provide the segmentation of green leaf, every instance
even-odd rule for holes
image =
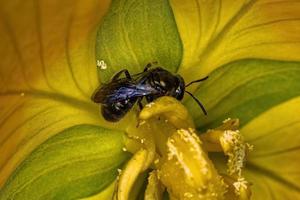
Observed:
[[[96,45],[96,57],[99,61],[103,60],[107,65],[106,69],[99,68],[98,71],[101,81],[107,81],[113,74],[122,69],[127,69],[132,73],[141,72],[146,64],[156,61],[165,68],[175,72],[181,61],[182,51],[182,46],[180,38],[178,34],[173,14],[169,4],[168,0],[147,0],[143,1],[135,0],[113,0],[110,9],[98,31]]]
[[[205,82],[201,83],[194,94],[201,101],[208,112],[208,116],[204,116],[197,104],[191,99],[185,102],[197,124],[197,127],[203,130],[218,126],[221,122],[227,118],[239,118],[242,126],[245,125],[265,111],[276,105],[288,100],[296,96],[300,95],[300,62],[288,62],[265,60],[256,60],[244,60],[233,62],[222,67],[213,72]]]
[[[116,177],[118,173],[117,169],[122,165],[128,156],[122,149],[123,145],[123,133],[90,125],[78,125],[65,130],[59,134],[49,139],[33,151],[15,171],[1,191],[0,195],[0,199],[62,199],[72,199],[86,197],[98,193],[109,185]]]

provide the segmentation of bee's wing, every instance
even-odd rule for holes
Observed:
[[[104,84],[99,87],[94,93],[91,98],[95,103],[101,103],[103,104],[116,102],[125,100],[129,98],[137,96],[136,95],[136,86],[135,82],[127,81],[129,80],[119,79],[121,80],[114,81],[107,84]]]
[[[96,89],[91,98],[95,103],[105,103],[107,102],[107,98],[111,95],[115,93],[116,88],[116,84],[112,83],[108,83],[110,84],[103,84],[98,88]]]
[[[127,100],[131,98],[142,97],[150,94],[154,94],[156,92],[155,88],[151,87],[150,85],[140,84],[138,83],[139,81],[140,76],[136,76],[136,78],[132,80],[125,79],[121,79],[113,81],[107,84],[103,84],[96,90],[92,96],[92,100],[96,103],[101,103],[103,104],[123,101]]]
[[[109,102],[122,102],[127,100],[136,99],[139,97],[142,97],[152,93],[152,90],[147,88],[141,87],[138,86],[140,85],[133,84],[129,84],[125,86],[123,86],[114,91],[114,93],[109,96],[108,97]]]

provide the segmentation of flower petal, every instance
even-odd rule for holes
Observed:
[[[254,150],[250,152],[246,164],[246,173],[244,174],[249,181],[253,183],[253,199],[274,199],[275,197],[279,199],[294,198],[299,195],[300,191],[299,179],[300,175],[298,158],[299,152],[299,113],[300,101],[299,96],[300,87],[299,83],[300,79],[300,66],[299,62],[287,62],[264,60],[244,60],[232,63],[216,70],[205,83],[200,86],[195,95],[201,100],[208,110],[208,118],[202,117],[200,107],[198,113],[191,112],[197,119],[198,128],[203,129],[215,126],[223,119],[230,117],[235,117],[239,118],[242,126],[241,132],[244,136],[246,141],[254,146]],[[187,105],[192,110],[196,110],[194,102],[188,100]]]
[[[97,60],[106,62],[106,67],[99,67],[99,74],[101,81],[107,81],[113,74],[122,69],[127,69],[132,73],[141,72],[146,64],[157,61],[159,65],[161,65],[171,71],[175,71],[180,64],[182,55],[182,44],[177,29],[172,11],[169,4],[168,0],[148,0],[144,1],[134,0],[121,0],[117,1],[113,1],[109,11],[102,24],[97,34],[96,55]]]
[[[300,147],[300,137],[299,133],[300,125],[300,119],[299,115],[300,109],[300,97],[296,97],[288,101],[276,106],[257,117],[245,126],[241,131],[249,143],[254,144],[254,151],[250,153],[247,163],[248,172],[245,175],[249,177],[248,179],[254,182],[253,188],[254,192],[253,193],[254,199],[274,199],[274,195],[278,199],[294,199],[300,195],[300,163],[299,159]]]
[[[0,54],[4,55],[0,62],[0,182],[1,187],[9,175],[28,153],[48,138],[71,126],[84,123],[97,124],[101,123],[97,106],[91,103],[90,98],[92,92],[98,85],[94,49],[95,42],[96,28],[109,5],[109,1],[100,1],[94,0],[86,2],[68,0],[40,1],[31,0],[27,1],[13,1],[0,1],[0,35],[2,39],[0,45]]]
[[[36,1],[32,0],[24,2],[14,0],[12,1],[1,1],[1,9],[0,34],[2,39],[0,49],[1,55],[6,55],[1,61],[1,88],[8,90],[32,89],[56,92],[83,99],[89,98],[91,93],[98,85],[96,73],[96,64],[94,60],[95,56],[94,51],[96,28],[101,18],[104,14],[109,4],[108,0],[101,1],[93,0],[85,3],[68,0],[42,1]]]
[[[259,58],[279,60],[300,60],[300,33],[300,1],[258,0],[239,0],[235,1],[225,0],[214,1],[192,0],[183,1],[179,0],[170,0],[172,6],[181,38],[183,42],[184,50],[183,60],[180,72],[184,74],[186,78],[193,80],[206,75],[218,67],[234,60],[246,58]]]
[[[117,131],[113,131],[90,125],[80,125],[69,128],[63,131],[59,134],[51,138],[34,150],[17,169],[10,178],[1,191],[0,196],[1,199],[53,199],[63,197],[65,199],[75,199],[90,196],[102,190],[108,186],[113,182],[118,173],[117,168],[121,166],[128,156],[122,149],[124,141],[123,134]]]
[[[228,64],[214,71],[206,81],[201,84],[194,94],[204,105],[208,111],[208,115],[204,116],[196,103],[190,98],[186,103],[189,110],[195,112],[190,112],[196,120],[197,127],[204,130],[215,127],[228,117],[240,119],[241,126],[245,125],[260,114],[278,104],[296,96],[300,95],[300,62],[287,62],[264,60],[243,60]],[[198,113],[194,111],[198,109]],[[271,121],[266,124],[272,123]]]

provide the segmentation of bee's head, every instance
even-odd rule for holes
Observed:
[[[162,92],[161,93],[159,96],[171,96],[179,100],[182,100],[184,95],[185,87],[185,83],[183,78],[179,75],[175,75],[161,68],[156,68],[151,71],[151,79],[152,77],[156,88],[160,88]]]
[[[179,100],[182,100],[184,95],[185,88],[185,84],[184,79],[179,75],[174,76],[176,77],[174,87],[170,92],[171,94],[169,95]]]

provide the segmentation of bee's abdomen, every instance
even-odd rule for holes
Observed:
[[[107,121],[116,122],[118,121],[125,116],[128,111],[132,108],[137,99],[136,97],[134,98],[132,98],[121,101],[116,102],[102,105],[101,110],[102,115]]]
[[[116,122],[120,120],[126,113],[126,111],[122,110],[117,110],[114,108],[110,106],[104,105],[102,105],[101,109],[101,113],[104,118],[108,121],[112,122]]]

